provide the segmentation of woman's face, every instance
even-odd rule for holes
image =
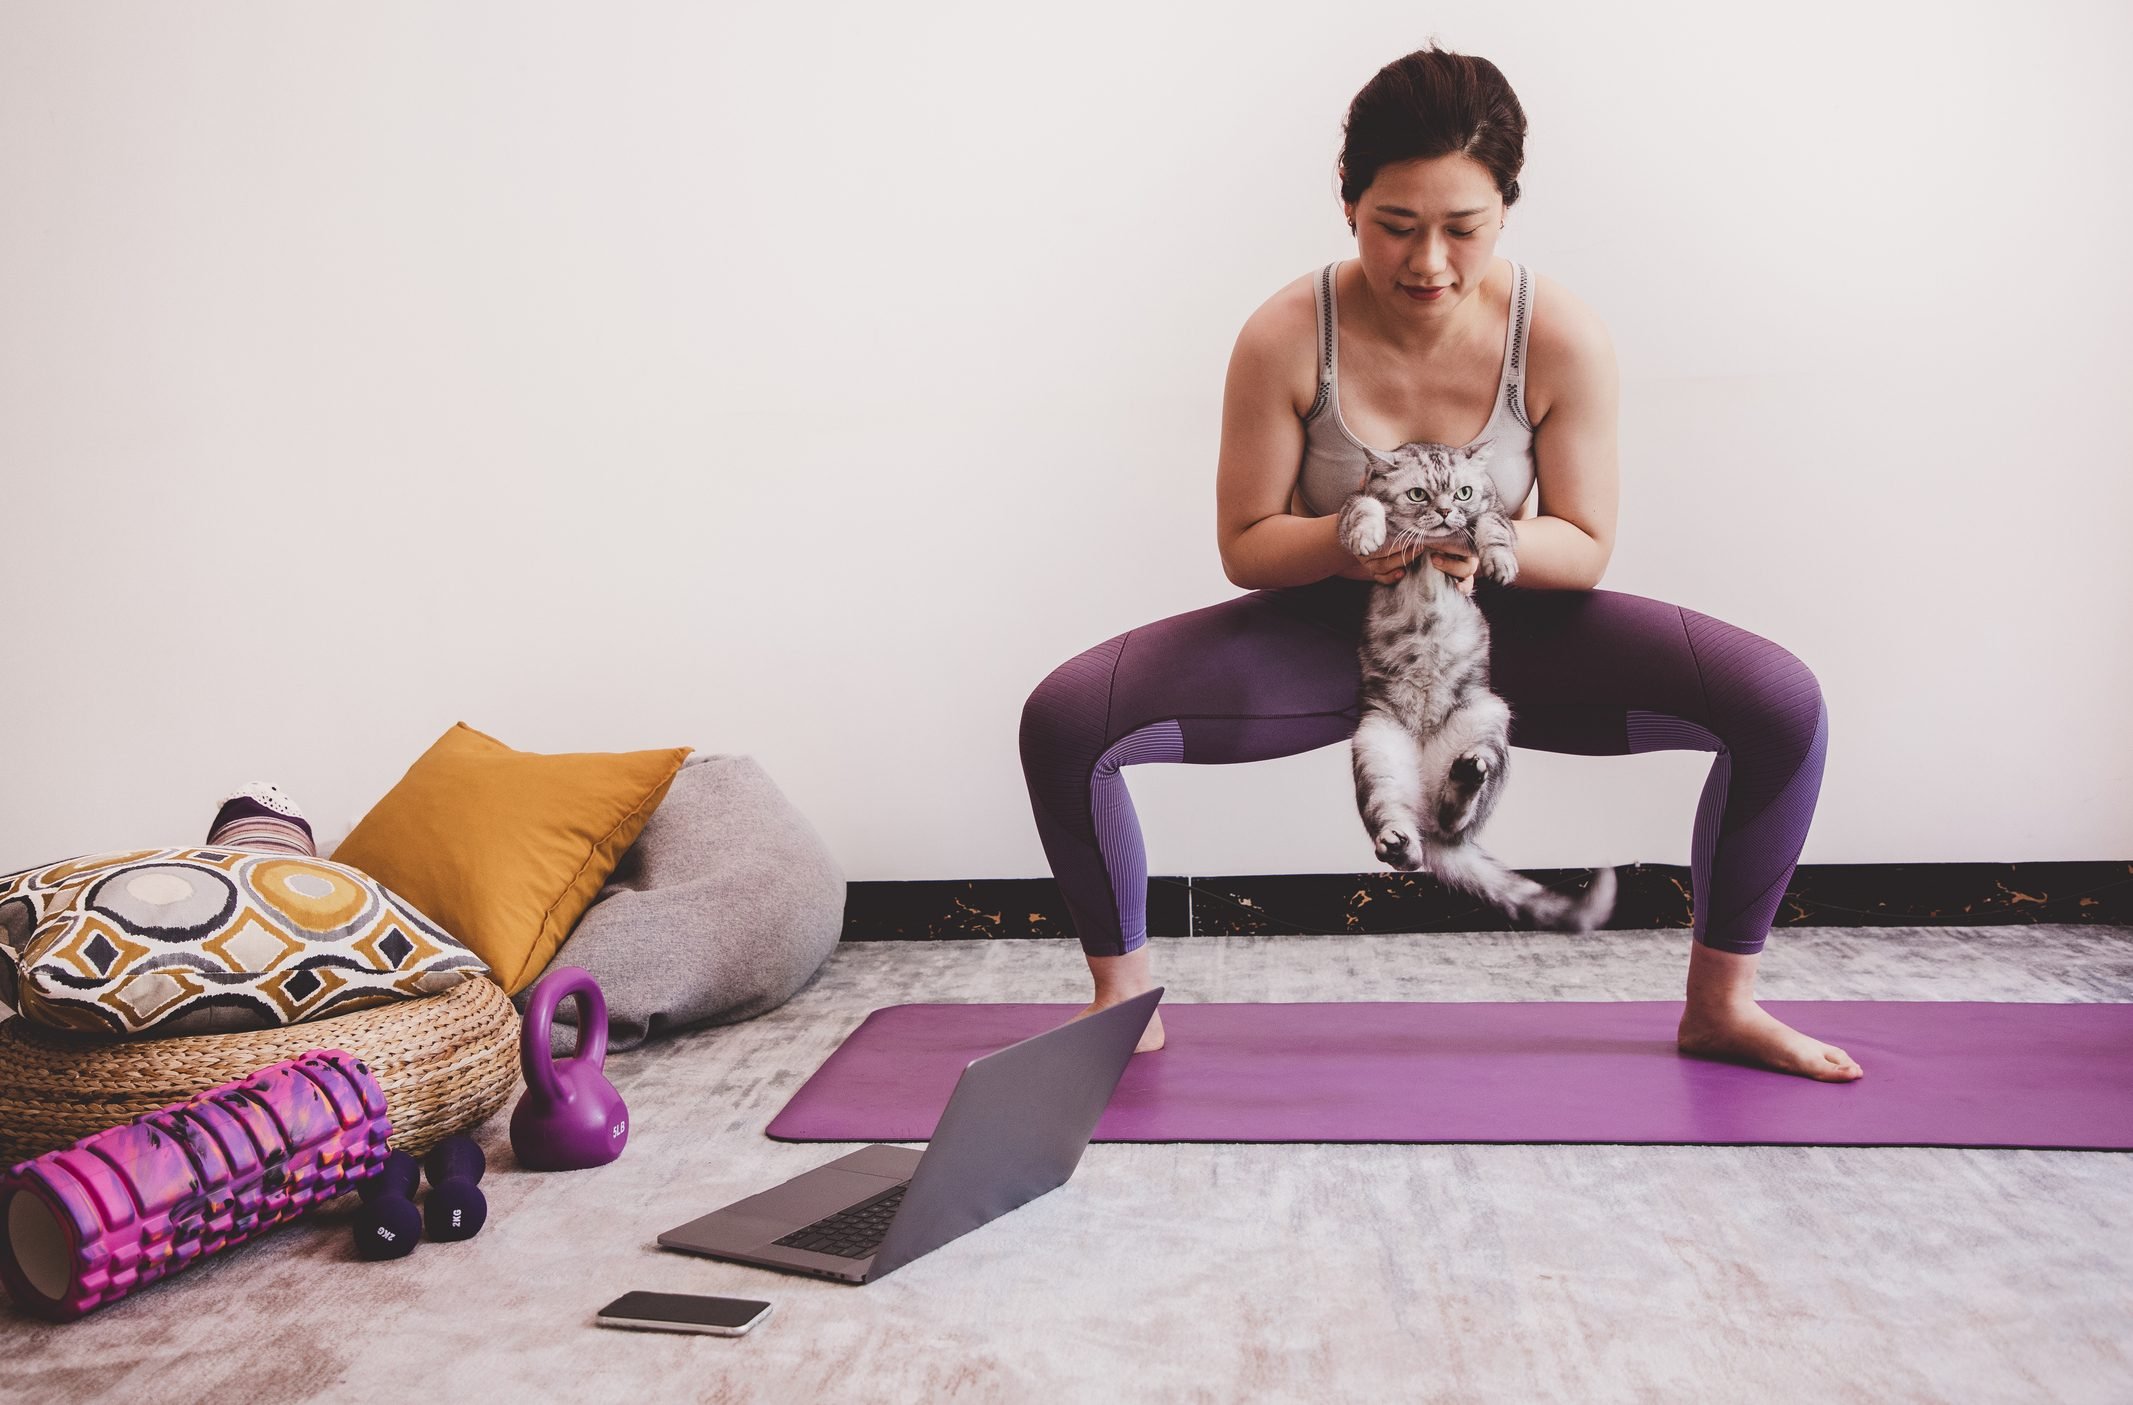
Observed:
[[[1486,167],[1462,154],[1389,164],[1381,169],[1356,204],[1344,206],[1355,221],[1362,269],[1370,290],[1388,318],[1441,319],[1475,298],[1492,261],[1505,212],[1501,197]],[[1432,297],[1411,296],[1405,289],[1443,288]]]

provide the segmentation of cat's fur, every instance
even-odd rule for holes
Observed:
[[[1380,861],[1403,871],[1425,868],[1446,885],[1480,896],[1527,924],[1583,933],[1607,921],[1617,887],[1613,869],[1599,869],[1582,896],[1555,892],[1503,865],[1475,842],[1506,781],[1511,710],[1489,687],[1489,629],[1484,615],[1453,578],[1428,563],[1425,541],[1478,557],[1478,575],[1507,586],[1517,573],[1514,530],[1487,471],[1489,446],[1485,442],[1465,449],[1414,443],[1375,457],[1364,486],[1343,505],[1336,528],[1341,546],[1359,557],[1377,553],[1390,541],[1416,546],[1415,559],[1401,580],[1372,589],[1361,633],[1361,719],[1351,744],[1358,810]]]

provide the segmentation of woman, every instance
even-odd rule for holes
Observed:
[[[1228,368],[1217,486],[1217,530],[1226,576],[1249,594],[1122,633],[1059,666],[1030,696],[1022,717],[1020,748],[1038,828],[1095,980],[1094,1012],[1152,987],[1145,923],[1146,854],[1120,767],[1146,761],[1222,764],[1286,756],[1348,740],[1359,721],[1359,630],[1369,590],[1418,568],[1445,571],[1473,596],[1492,626],[1491,681],[1513,710],[1513,745],[1589,756],[1690,748],[1717,752],[1692,830],[1693,932],[1680,1050],[1839,1083],[1862,1075],[1845,1052],[1781,1023],[1753,1001],[1756,961],[1810,825],[1822,773],[1828,719],[1814,674],[1780,646],[1691,610],[1597,587],[1611,552],[1618,499],[1615,360],[1604,325],[1562,286],[1494,253],[1522,169],[1523,110],[1499,71],[1486,60],[1428,48],[1383,68],[1350,105],[1341,160],[1342,202],[1360,255],[1294,281],[1247,319]],[[1485,439],[1503,500],[1517,504],[1517,583],[1475,590],[1473,557],[1434,551],[1418,565],[1396,548],[1359,560],[1336,541],[1340,503],[1363,482],[1371,455],[1411,441],[1465,446]],[[1138,1051],[1162,1047],[1159,1016],[1145,1030]]]

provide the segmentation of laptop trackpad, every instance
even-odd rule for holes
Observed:
[[[662,1247],[707,1251],[747,1252],[759,1248],[800,1227],[877,1194],[897,1183],[893,1179],[825,1166],[806,1172],[789,1182],[717,1210],[659,1236]]]
[[[790,1182],[743,1202],[752,1214],[785,1219],[795,1228],[879,1194],[897,1183],[893,1178],[823,1166],[800,1176]]]

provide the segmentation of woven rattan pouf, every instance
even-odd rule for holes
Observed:
[[[385,1093],[394,1147],[419,1156],[447,1135],[482,1122],[504,1104],[518,1079],[518,1016],[508,997],[487,977],[471,976],[440,995],[397,1001],[331,1018],[271,1029],[126,1041],[94,1040],[32,1024],[18,1016],[0,1024],[0,1167],[5,1167],[312,1049],[341,1049],[366,1062]]]

